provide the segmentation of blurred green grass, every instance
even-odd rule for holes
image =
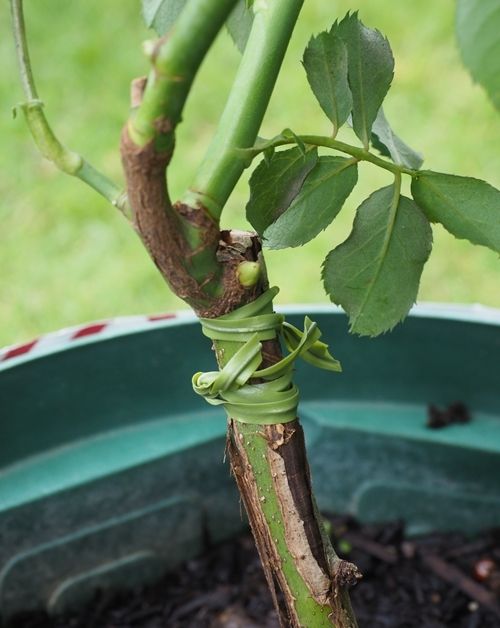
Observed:
[[[11,108],[21,97],[5,5],[0,23],[0,52],[4,68],[0,88],[0,238],[0,345],[26,340],[41,333],[85,321],[135,313],[163,311],[185,306],[170,294],[134,234],[117,213],[82,183],[61,174],[38,156],[22,121],[11,118]],[[129,80],[148,71],[139,43],[150,36],[141,23],[139,2],[88,0],[83,4],[63,0],[25,1],[35,74],[47,112],[60,137],[117,180],[122,180],[117,144],[121,126],[127,117]],[[483,178],[500,188],[500,118],[479,87],[474,86],[461,64],[454,40],[454,1],[393,2],[373,0],[360,6],[362,20],[387,34],[396,56],[396,77],[385,109],[398,132],[425,155],[427,168]],[[308,89],[300,59],[310,34],[325,28],[354,5],[347,0],[307,0],[293,39],[261,134],[270,136],[289,126],[298,132],[328,133],[329,125]],[[481,303],[500,308],[500,265],[497,254],[452,238],[437,226],[434,253],[424,272],[419,300]],[[178,149],[170,173],[171,189],[179,195],[188,184],[212,133],[240,57],[225,33],[221,35],[201,70],[178,134]],[[267,257],[271,281],[281,286],[280,302],[327,302],[320,280],[320,265],[327,252],[348,234],[356,205],[387,178],[370,165],[360,167],[361,182],[334,224],[313,242],[298,250],[270,252]],[[247,195],[246,177],[234,192],[224,219],[225,226],[244,227],[244,207]]]

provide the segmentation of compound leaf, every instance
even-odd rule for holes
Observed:
[[[345,123],[352,109],[352,97],[347,78],[347,50],[341,38],[333,30],[329,32],[322,32],[316,37],[311,38],[303,56],[303,63],[310,86],[321,107],[334,126],[334,134]]]
[[[383,155],[392,159],[395,163],[417,171],[421,166],[423,162],[423,156],[409,146],[394,133],[385,115],[382,107],[381,107],[374,122],[372,129],[371,138],[373,146]]]
[[[339,23],[334,24],[332,31],[340,36],[346,45],[348,56],[348,78],[353,100],[352,122],[354,131],[367,149],[369,145],[372,126],[392,81],[394,70],[394,60],[390,46],[387,40],[379,31],[368,28],[358,19],[357,12],[348,15]]]
[[[294,199],[288,208],[264,231],[264,244],[269,248],[278,249],[303,245],[314,237],[329,225],[338,213],[357,182],[357,166],[354,160],[340,157],[326,156],[321,156],[314,167],[308,175],[299,193]]]
[[[304,152],[299,146],[288,150],[272,153],[267,162],[263,160],[255,170],[250,179],[250,196],[246,209],[247,219],[255,230],[260,234],[286,210],[300,190],[304,181],[317,162],[317,151],[314,147]]]
[[[451,233],[458,238],[467,239],[473,243],[485,246],[500,253],[500,191],[484,181],[472,178],[438,173],[430,171],[422,171],[412,182],[412,193],[415,200],[431,221],[440,223]]]
[[[485,88],[496,108],[500,110],[500,2],[496,0],[457,0],[457,33],[458,41],[464,63],[467,67],[475,80]]]
[[[430,254],[432,245],[432,232],[427,218],[412,200],[399,195],[392,185],[375,192],[358,207],[352,231],[348,239],[328,254],[323,267],[323,279],[326,291],[332,301],[342,306],[349,315],[351,331],[361,335],[375,336],[391,329],[404,318],[415,301],[423,267]]]

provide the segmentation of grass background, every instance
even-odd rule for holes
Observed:
[[[5,2],[0,11],[0,52],[4,70],[0,82],[0,345],[31,339],[38,334],[80,322],[128,314],[170,310],[185,306],[171,295],[134,234],[115,211],[83,184],[56,171],[36,153],[22,120],[11,118],[11,106],[21,99]],[[129,79],[147,72],[147,64],[140,51],[140,42],[150,36],[142,25],[139,0],[88,0],[76,3],[65,0],[25,0],[35,74],[48,116],[60,137],[117,180],[122,180],[117,146],[120,129],[127,116]],[[480,177],[500,188],[500,118],[479,87],[474,86],[460,62],[454,39],[454,0],[407,2],[373,0],[360,4],[362,20],[368,25],[377,27],[389,37],[396,59],[396,76],[385,109],[397,132],[426,155],[426,166],[435,170]],[[306,0],[302,17],[294,35],[261,135],[270,136],[289,126],[297,132],[329,133],[329,124],[309,91],[299,59],[310,35],[323,29],[356,5],[346,0]],[[199,74],[178,134],[178,150],[170,171],[171,191],[180,195],[188,184],[213,131],[240,57],[225,33],[221,35]],[[434,252],[423,273],[420,300],[481,303],[500,308],[500,265],[497,254],[454,239],[436,226]],[[376,187],[389,180],[371,165],[361,165],[358,187],[333,225],[301,250],[271,252],[267,257],[271,281],[282,286],[278,302],[327,302],[320,280],[320,265],[327,252],[348,235],[356,206]],[[245,227],[244,209],[247,193],[246,176],[234,193],[223,221],[226,226]],[[347,131],[342,137],[354,141]]]

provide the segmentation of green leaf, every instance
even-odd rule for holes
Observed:
[[[153,28],[156,32],[160,36],[166,33],[174,23],[178,17],[187,1],[185,0],[142,0],[142,12],[145,23],[148,28]]]
[[[243,52],[245,48],[251,29],[253,22],[254,13],[251,9],[251,3],[246,2],[246,0],[239,0],[229,17],[226,23],[228,31],[239,51]]]
[[[266,228],[278,218],[288,207],[300,190],[305,179],[317,162],[317,152],[316,148],[311,148],[304,153],[299,146],[288,150],[276,152],[269,156],[267,162],[263,160],[255,170],[250,179],[250,197],[246,209],[247,219],[255,230],[262,235]]]
[[[321,156],[307,177],[300,191],[287,210],[280,215],[264,232],[264,246],[275,249],[300,246],[312,239],[329,225],[338,213],[357,182],[357,166],[355,160],[339,157]]]
[[[485,88],[496,108],[500,110],[500,2],[496,0],[457,0],[457,31],[458,41],[463,60],[475,80]]]
[[[303,62],[309,83],[321,107],[334,126],[334,135],[345,122],[352,110],[352,97],[347,78],[347,50],[342,39],[332,31],[320,33],[317,37],[312,37],[303,55]]]
[[[371,137],[373,146],[383,155],[392,159],[395,163],[417,171],[421,166],[423,162],[423,157],[409,146],[395,134],[386,118],[382,107],[381,107],[373,124]]]
[[[415,200],[431,221],[440,223],[451,233],[458,238],[469,239],[472,243],[485,246],[500,253],[500,191],[483,181],[468,177],[463,177],[426,171],[422,171],[412,182],[412,193]]]
[[[347,240],[331,251],[324,262],[323,277],[325,288],[332,301],[342,306],[349,315],[351,331],[361,335],[375,336],[391,329],[405,317],[417,297],[419,283],[423,267],[430,254],[432,243],[432,232],[428,221],[416,204],[410,199],[400,196],[392,185],[376,191],[358,207],[352,231]]]
[[[379,31],[368,28],[358,19],[357,12],[348,15],[339,23],[334,24],[332,31],[340,36],[346,45],[348,54],[348,78],[353,100],[353,107],[352,118],[354,131],[365,147],[369,147],[372,126],[392,81],[394,70],[394,60],[390,46],[387,40]]]

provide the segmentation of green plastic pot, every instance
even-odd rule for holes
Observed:
[[[214,369],[209,340],[202,337],[196,319],[186,316],[152,323],[93,327],[101,333],[73,332],[74,341],[55,348],[42,341],[39,352],[10,351],[13,358],[0,363],[0,613],[5,618],[21,610],[44,607],[55,614],[84,601],[99,586],[127,586],[154,576],[201,552],[208,537],[215,542],[236,534],[245,526],[224,454],[225,417],[204,403],[192,392],[190,382],[193,371]],[[411,317],[392,333],[371,341],[348,335],[346,316],[330,307],[287,309],[289,321],[300,326],[305,312],[318,322],[336,357],[342,360],[344,371],[340,376],[299,364],[296,373],[303,397],[300,412],[306,433],[315,490],[321,510],[349,512],[365,521],[405,518],[410,534],[438,529],[457,529],[470,532],[499,523],[500,510],[500,313],[487,309],[417,307]],[[428,403],[447,405],[455,401],[465,402],[474,418],[471,423],[433,431],[425,427]]]

